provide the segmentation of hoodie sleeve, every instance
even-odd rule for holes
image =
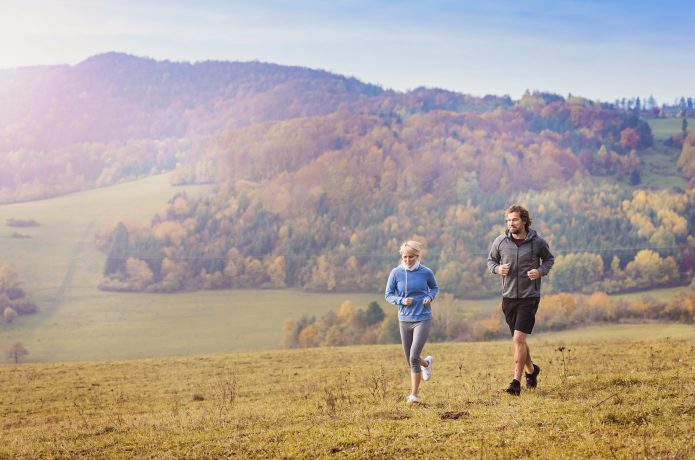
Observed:
[[[542,276],[546,276],[554,264],[554,255],[550,252],[548,243],[543,239],[541,239],[542,244],[539,252],[542,262],[538,269],[541,275]]]
[[[501,255],[499,249],[499,241],[500,237],[497,237],[493,242],[490,248],[489,254],[487,260],[487,266],[490,273],[494,274],[498,274],[496,269],[500,264],[501,259]]]
[[[396,269],[392,270],[386,283],[385,296],[386,301],[394,305],[401,305],[402,299],[404,299],[400,296],[398,296],[397,290]]]
[[[429,272],[427,282],[429,290],[428,297],[432,300],[434,300],[439,291],[438,285],[435,278],[434,274],[430,269]]]

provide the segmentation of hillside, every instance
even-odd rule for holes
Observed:
[[[689,184],[692,143],[686,127],[660,123],[657,138],[637,113],[579,98],[529,91],[518,101],[492,96],[480,98],[424,87],[401,94],[323,71],[261,63],[207,62],[177,64],[108,52],[75,65],[26,68],[0,72],[0,158],[7,167],[0,170],[0,201],[19,201],[93,188],[169,171],[172,184],[216,184],[198,195],[175,189],[157,204],[143,198],[151,211],[146,222],[133,220],[128,211],[92,228],[87,214],[74,247],[94,241],[103,255],[90,259],[90,265],[89,289],[152,293],[229,289],[292,289],[307,292],[380,292],[401,241],[412,237],[426,243],[425,263],[434,269],[445,292],[468,298],[490,298],[498,293],[497,281],[484,270],[489,242],[504,228],[502,210],[514,201],[531,208],[535,228],[549,241],[558,261],[544,285],[547,292],[617,293],[690,284],[695,270],[692,230],[695,220],[695,191]],[[33,282],[32,261],[21,261],[22,248],[39,248],[30,231],[16,232],[6,241],[8,262],[21,276]],[[65,274],[48,272],[49,278],[65,285]],[[94,203],[82,212],[104,212]]]
[[[381,292],[309,294],[290,290],[226,290],[191,292],[179,295],[138,293],[113,293],[98,289],[106,256],[94,244],[95,233],[121,219],[131,222],[146,222],[172,194],[185,192],[191,198],[207,195],[211,187],[206,185],[172,186],[169,175],[160,175],[56,198],[0,206],[0,260],[11,265],[19,275],[30,299],[39,306],[35,314],[19,316],[11,325],[0,319],[0,351],[4,352],[11,343],[20,340],[29,352],[31,362],[56,362],[177,356],[278,348],[280,346],[283,321],[290,317],[309,315],[320,316],[349,299],[358,307],[364,307],[371,301],[384,301]],[[4,224],[12,218],[16,220],[37,220],[38,226],[19,229],[27,238],[12,238],[13,229]],[[0,271],[0,306],[4,310],[6,306],[3,290],[5,281]]]
[[[115,227],[103,249],[109,256],[102,288],[117,290],[177,291],[198,288],[295,287],[321,291],[380,290],[400,241],[413,237],[427,243],[426,261],[451,293],[483,298],[496,292],[496,284],[485,272],[484,259],[491,241],[502,229],[503,209],[513,202],[525,203],[536,217],[536,227],[560,256],[573,256],[560,262],[554,272],[567,271],[553,286],[554,292],[603,290],[611,292],[691,282],[693,271],[692,244],[688,238],[695,220],[693,190],[641,187],[642,159],[654,143],[648,124],[634,116],[602,108],[581,100],[566,101],[549,95],[531,95],[512,107],[479,114],[438,110],[405,117],[337,114],[261,124],[233,130],[218,138],[206,159],[225,180],[216,194],[197,200],[175,195],[146,228]],[[137,275],[128,274],[127,260],[140,267]]]
[[[0,417],[4,442],[0,444],[0,458],[119,458],[123,457],[162,458],[234,457],[253,458],[412,458],[418,456],[432,458],[692,458],[695,418],[692,382],[695,378],[692,353],[695,342],[691,325],[685,335],[662,334],[652,324],[620,338],[595,332],[578,340],[561,336],[533,338],[534,359],[542,368],[537,389],[513,398],[502,392],[510,376],[511,346],[507,343],[471,343],[427,344],[426,352],[437,356],[432,380],[421,385],[422,404],[410,407],[404,403],[409,386],[407,370],[399,345],[316,349],[200,356],[188,358],[51,365],[0,365]]]
[[[195,169],[196,163],[209,147],[209,138],[229,130],[258,123],[330,114],[338,111],[348,113],[407,112],[443,108],[481,110],[498,106],[509,101],[492,97],[484,100],[440,90],[417,90],[407,93],[396,93],[346,77],[318,70],[256,62],[163,62],[117,53],[108,53],[92,57],[74,66],[38,66],[0,71],[0,160],[5,166],[0,172],[0,203],[47,197],[172,170],[176,167]],[[201,172],[198,167],[198,181],[216,180],[213,170]]]

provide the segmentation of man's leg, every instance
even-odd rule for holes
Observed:
[[[534,372],[534,368],[532,358],[531,359],[530,349],[527,343],[526,344],[526,357],[525,366],[526,372],[530,374]]]
[[[515,364],[514,375],[514,380],[520,381],[525,367],[533,373],[533,366],[530,355],[530,351],[526,339],[526,334],[516,329],[513,336],[514,349],[514,360]]]

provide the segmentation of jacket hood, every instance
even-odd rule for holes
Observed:
[[[533,228],[529,229],[526,237],[524,241],[529,241],[536,237],[537,233]],[[505,231],[505,235],[509,238],[513,238],[513,237],[511,233],[508,229]]]

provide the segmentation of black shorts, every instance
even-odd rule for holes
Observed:
[[[535,323],[535,315],[539,306],[540,298],[536,297],[534,298],[523,298],[519,299],[503,298],[502,308],[506,321],[513,337],[515,329],[527,334],[531,334]]]

